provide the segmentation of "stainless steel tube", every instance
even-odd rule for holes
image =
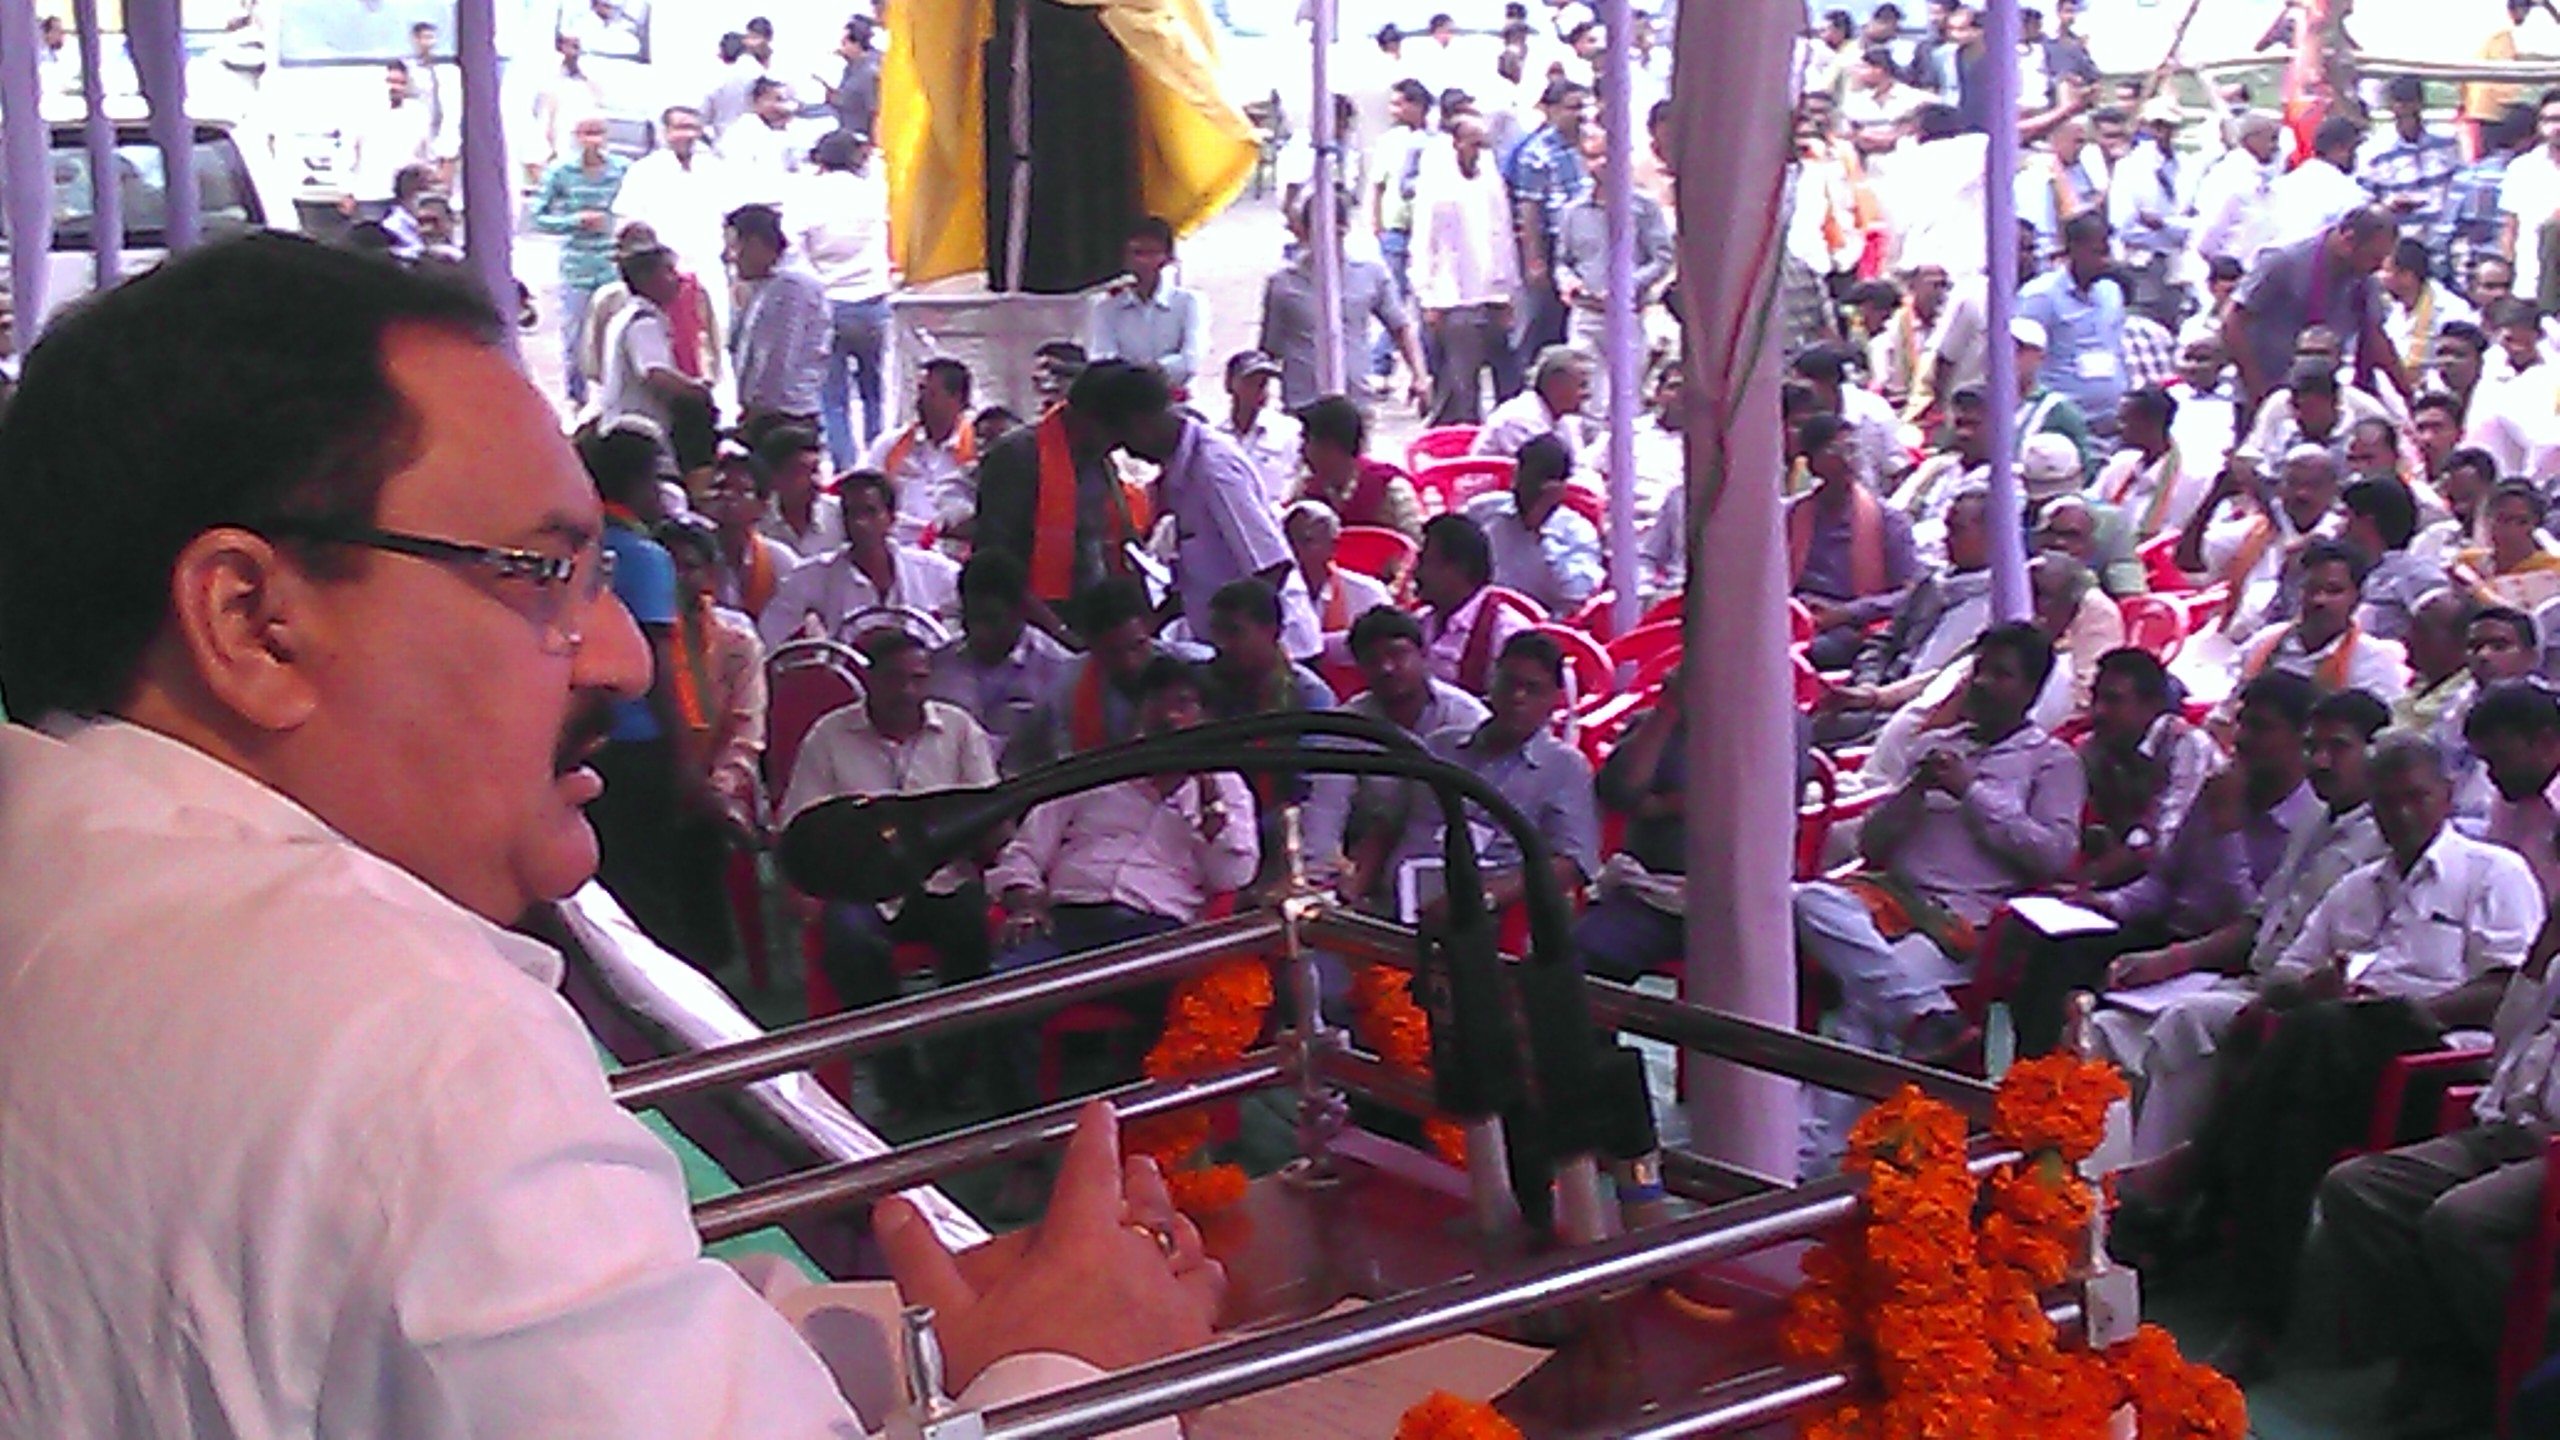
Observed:
[[[1437,1113],[1429,1083],[1421,1077],[1394,1068],[1369,1053],[1343,1049],[1331,1049],[1318,1056],[1318,1072],[1323,1078],[1357,1095],[1409,1115],[1428,1118]]]
[[[1076,1115],[1088,1096],[989,1122],[863,1160],[824,1166],[760,1184],[702,1203],[694,1212],[697,1229],[704,1242],[718,1241],[813,1213],[868,1202],[960,1171],[1062,1143],[1073,1131]],[[1139,1082],[1102,1093],[1125,1122],[1235,1096],[1286,1081],[1290,1073],[1276,1050],[1264,1047],[1224,1071],[1180,1080]]]
[[[1992,1091],[1986,1082],[1736,1016],[1648,994],[1606,980],[1587,980],[1595,1021],[1847,1093],[1885,1099],[1909,1083],[1977,1118],[1987,1115]],[[1410,967],[1415,933],[1408,927],[1338,908],[1324,908],[1300,926],[1304,943],[1362,961]]]
[[[1309,1320],[1224,1346],[1142,1366],[1083,1385],[998,1408],[987,1415],[989,1440],[1060,1440],[1103,1433],[1278,1386],[1506,1319],[1650,1281],[1707,1263],[1819,1234],[1854,1217],[1858,1201],[1855,1179],[1838,1176],[1797,1189],[1753,1198],[1603,1243],[1510,1263],[1480,1274],[1387,1299],[1352,1312]],[[1970,1163],[1977,1172],[2019,1158],[2016,1150],[1982,1148]]]
[[[635,1066],[612,1077],[615,1098],[630,1109],[648,1108],[680,1096],[742,1085],[807,1068],[820,1061],[1035,1012],[1069,1001],[1132,987],[1185,968],[1269,947],[1284,937],[1285,923],[1271,912],[1256,912],[1127,942],[1054,962],[794,1025],[748,1041],[693,1052]]]

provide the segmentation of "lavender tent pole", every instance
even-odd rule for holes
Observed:
[[[496,307],[511,320],[517,311],[511,249],[515,201],[510,189],[500,91],[493,0],[459,0],[456,9],[456,57],[461,80],[461,152],[459,166],[465,222],[466,260]],[[511,323],[505,327],[511,344],[518,331]]]
[[[84,139],[92,183],[92,232],[95,267],[94,288],[103,291],[118,283],[123,276],[122,244],[124,232],[121,185],[111,182],[118,172],[115,162],[115,125],[106,112],[102,67],[103,41],[98,21],[96,0],[73,0],[73,19],[81,62],[85,111]]]
[[[0,3],[0,152],[5,152],[5,171],[0,173],[0,198],[8,207],[15,341],[21,354],[32,344],[44,313],[52,218],[48,127],[41,113],[41,84],[36,56],[40,41],[32,3]]]
[[[1631,91],[1632,7],[1628,0],[1602,0],[1602,25],[1607,37],[1601,72],[1606,153],[1602,199],[1608,226],[1607,290],[1603,343],[1607,382],[1608,582],[1613,592],[1613,634],[1623,634],[1634,627],[1639,612],[1641,575],[1635,526],[1634,419],[1640,407],[1642,333],[1633,282],[1635,237],[1632,162],[1633,107]]]
[[[1987,374],[1990,468],[1987,520],[1991,530],[1992,613],[2002,622],[2027,619],[2030,609],[2025,552],[2023,503],[2015,465],[2018,450],[2016,348],[2009,338],[2016,297],[2017,245],[2015,182],[2019,164],[2017,51],[2019,28],[2017,0],[1991,0],[1985,11],[1985,107],[1989,120],[1985,191],[1988,365]]]
[[[187,112],[186,55],[177,0],[127,0],[124,10],[125,36],[148,107],[150,134],[164,157],[167,249],[173,254],[194,247],[201,240],[200,189],[195,179],[193,126]]]

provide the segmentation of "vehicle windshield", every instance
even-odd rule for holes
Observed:
[[[204,238],[220,238],[256,228],[265,222],[241,153],[228,134],[198,132],[192,152]],[[122,206],[123,245],[130,249],[165,247],[168,199],[163,152],[146,139],[129,133],[120,135],[113,159]],[[95,198],[89,155],[76,130],[57,130],[50,158],[54,189],[52,249],[85,250],[93,247]],[[6,236],[5,216],[0,216],[0,236]]]

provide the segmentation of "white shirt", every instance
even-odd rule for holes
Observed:
[[[369,1437],[855,1436],[861,1429],[819,1361],[733,1270],[701,1257],[676,1156],[611,1098],[592,1038],[558,993],[563,964],[551,948],[497,928],[338,834],[289,798],[185,744],[110,721],[52,736],[14,725],[0,735],[0,974],[7,977],[0,1036],[0,1206],[10,1218],[0,1237],[0,1433],[82,1440],[131,1435]],[[1016,1397],[990,1375],[972,1404]]]
[[[2228,630],[2231,635],[2247,635],[2261,624],[2275,602],[2288,560],[2306,537],[2298,534],[2281,506],[2266,512],[2276,528],[2276,536],[2240,580],[2239,595]],[[2221,579],[2238,556],[2258,516],[2225,512],[2223,518],[2205,517],[2207,528],[2201,547],[2208,582]],[[2339,512],[2333,509],[2312,528],[2311,537],[2326,538],[2334,536],[2344,524]]]
[[[963,418],[945,442],[935,442],[924,430],[921,421],[911,422],[907,429],[884,433],[872,446],[866,461],[868,467],[886,474],[893,484],[898,509],[891,538],[901,545],[917,545],[928,524],[947,529],[956,521],[974,514],[976,495],[973,467],[961,458],[958,447],[967,421]],[[912,440],[895,469],[889,467],[890,454],[904,440]]]
[[[706,143],[697,142],[688,165],[663,147],[635,160],[627,171],[613,206],[618,224],[645,223],[655,232],[662,244],[674,250],[685,267],[724,286],[724,217],[731,207],[731,183],[726,166]]]
[[[2544,921],[2544,900],[2528,866],[2511,850],[2467,838],[2448,825],[2439,831],[2407,875],[2401,875],[2396,858],[2387,855],[2352,872],[2316,906],[2302,931],[2277,964],[2276,975],[2295,979],[2336,963],[2347,964],[2350,983],[2378,995],[2416,1000],[2443,995],[2481,976],[2518,967]]]
[[[2273,182],[2271,189],[2267,243],[2278,248],[2319,235],[2352,210],[2372,203],[2371,193],[2334,165],[2315,156]]]
[[[2515,293],[2519,298],[2540,301],[2539,288],[2541,277],[2540,226],[2560,211],[2560,162],[2555,162],[2549,147],[2538,147],[2511,160],[2505,172],[2498,199],[2501,213],[2515,218]]]
[[[1513,301],[1521,284],[1518,247],[1512,242],[1511,197],[1490,151],[1479,156],[1475,176],[1462,174],[1452,149],[1437,148],[1425,154],[1414,197],[1409,273],[1416,305],[1428,310]]]
[[[1985,228],[1987,136],[1961,135],[1906,147],[1896,155],[1893,192],[1886,203],[1905,228],[1896,263],[1904,271],[1930,264],[1941,266],[1957,284],[1980,279],[1985,271]]]
[[[601,417],[606,426],[626,415],[644,416],[664,430],[669,422],[665,401],[647,384],[651,373],[676,370],[668,318],[656,304],[635,294],[611,319],[604,334],[603,353],[604,367],[599,400]]]
[[[2247,150],[2233,149],[2215,161],[2200,179],[2194,201],[2197,226],[2192,239],[2194,251],[2205,260],[2228,256],[2248,265],[2268,242],[2273,226],[2273,167],[2259,162]]]
[[[1191,924],[1214,895],[1235,891],[1250,883],[1259,864],[1260,849],[1253,796],[1243,780],[1232,772],[1211,775],[1214,799],[1226,812],[1215,838],[1207,837],[1198,787],[1187,775],[1166,795],[1145,779],[1121,782],[1033,807],[988,874],[988,888],[999,896],[1016,887],[1029,888],[1056,904],[1113,904]]]
[[[785,208],[793,190],[792,177],[800,170],[800,157],[786,129],[773,128],[751,112],[727,128],[719,137],[717,150],[727,164],[732,187],[732,206],[759,203]]]
[[[1564,443],[1569,457],[1579,466],[1585,423],[1580,413],[1559,416],[1534,387],[1528,387],[1495,407],[1488,415],[1471,448],[1470,454],[1515,457],[1526,442],[1543,434],[1554,434]]]
[[[365,111],[348,127],[343,158],[345,190],[360,202],[380,202],[392,199],[394,179],[401,168],[434,160],[434,136],[429,109],[425,102],[412,98],[395,107],[387,102]]]
[[[2539,480],[2560,472],[2560,366],[2545,362],[2503,379],[2481,381],[2467,410],[2464,444],[2484,449],[2498,460],[2501,476],[2519,476]]]
[[[1532,622],[1510,605],[1497,606],[1489,619],[1486,614],[1491,587],[1487,586],[1444,618],[1426,611],[1423,627],[1430,638],[1425,657],[1433,677],[1464,688],[1460,673],[1476,626],[1481,623],[1492,626],[1484,684],[1490,682],[1493,665],[1512,636],[1531,627]]]
[[[795,569],[781,579],[758,621],[759,634],[769,652],[801,634],[812,618],[826,637],[848,642],[867,630],[897,623],[893,617],[877,616],[854,626],[856,616],[883,607],[901,607],[932,616],[956,630],[959,613],[958,565],[943,555],[894,542],[888,546],[892,562],[892,583],[884,594],[852,560],[849,545]]]
[[[770,506],[764,518],[758,522],[759,533],[788,547],[803,561],[819,559],[842,547],[846,539],[840,496],[820,493],[812,501],[810,526],[806,533],[795,531],[781,513],[777,504]]]
[[[2364,633],[2360,629],[2344,632],[2316,650],[2308,650],[2301,641],[2298,622],[2286,622],[2268,655],[2265,669],[2315,679],[2352,633],[2355,643],[2348,655],[2343,688],[2363,690],[2388,705],[2405,694],[2409,683],[2404,649],[2399,643]],[[2265,643],[2260,637],[2252,645]]]
[[[1296,417],[1270,403],[1258,408],[1251,425],[1243,432],[1236,431],[1232,405],[1220,408],[1212,428],[1231,439],[1242,449],[1261,477],[1264,498],[1277,510],[1296,491],[1302,463],[1303,427]]]
[[[784,824],[815,804],[843,797],[909,794],[933,790],[990,786],[999,780],[992,743],[985,729],[959,706],[928,698],[921,729],[905,740],[890,740],[875,729],[866,704],[850,704],[823,715],[811,727],[794,762],[779,813]],[[976,869],[974,861],[964,858],[949,862],[928,879],[925,889],[934,894],[950,894],[968,881]]]
[[[889,239],[889,192],[882,166],[875,164],[865,173],[834,171],[805,177],[797,187],[793,203],[784,211],[797,231],[797,249],[822,282],[829,301],[864,301],[887,294],[893,287]],[[742,126],[734,133],[743,134],[749,127]]]

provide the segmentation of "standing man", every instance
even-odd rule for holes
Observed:
[[[1511,195],[1488,151],[1488,129],[1480,117],[1464,114],[1449,123],[1450,146],[1426,151],[1421,158],[1412,201],[1411,288],[1436,353],[1429,424],[1436,426],[1480,423],[1484,383],[1489,374],[1499,386],[1509,345],[1508,332],[1522,285],[1520,248],[1512,241]]]
[[[674,250],[683,268],[719,282],[725,246],[721,222],[730,204],[729,182],[724,165],[703,142],[704,120],[699,110],[677,105],[660,113],[659,147],[631,163],[615,208],[624,221],[647,224],[660,242]],[[732,305],[727,283],[705,285],[720,337],[728,335]]]
[[[2245,269],[2273,234],[2272,209],[2276,151],[2284,131],[2280,120],[2270,112],[2250,111],[2236,122],[2234,146],[2208,165],[2194,193],[2194,249],[2208,271],[2213,262],[2229,259]]]
[[[1529,135],[1509,157],[1504,176],[1514,202],[1513,228],[1524,284],[1524,300],[1513,331],[1514,353],[1526,356],[1565,339],[1566,316],[1555,286],[1553,264],[1564,211],[1590,191],[1590,179],[1581,160],[1580,137],[1591,95],[1585,87],[1559,79],[1550,83],[1541,100],[1547,123]]]
[[[688,798],[679,788],[679,776],[708,775],[679,749],[692,738],[681,719],[675,689],[678,598],[674,560],[650,533],[665,517],[658,477],[662,452],[655,436],[636,428],[608,428],[590,437],[583,447],[586,466],[605,507],[601,549],[611,559],[613,593],[640,629],[655,663],[648,693],[618,700],[613,707],[607,742],[591,762],[606,791],[589,810],[597,835],[599,879],[644,930],[668,944],[689,933],[679,895],[675,838]]]
[[[1063,403],[1053,404],[1039,420],[1002,438],[982,453],[978,475],[978,509],[972,535],[975,554],[1001,550],[1022,561],[1029,575],[1032,623],[1063,639],[1070,634],[1071,599],[1082,603],[1087,592],[1108,578],[1130,574],[1127,545],[1143,538],[1111,460],[1115,437],[1093,417],[1099,389],[1106,376],[1088,366],[1077,373]]]
[[[1205,299],[1196,291],[1170,284],[1165,273],[1175,258],[1175,235],[1169,222],[1151,215],[1136,220],[1123,246],[1127,273],[1094,297],[1087,321],[1086,353],[1090,360],[1115,359],[1158,366],[1176,390],[1187,393],[1205,362],[1208,322]]]
[[[1271,275],[1265,285],[1258,348],[1282,364],[1282,403],[1294,411],[1321,398],[1316,357],[1320,333],[1311,230],[1311,197],[1303,197],[1290,213],[1291,232],[1297,248],[1288,263]],[[1394,335],[1410,369],[1406,398],[1419,410],[1427,400],[1429,369],[1409,312],[1383,264],[1346,255],[1341,266],[1341,373],[1356,402],[1371,403],[1371,388],[1363,383],[1366,327],[1372,318]],[[1338,224],[1348,228],[1348,207],[1337,207]]]
[[[1605,132],[1597,125],[1585,126],[1581,140],[1583,165],[1592,182],[1583,198],[1568,207],[1560,222],[1553,277],[1558,297],[1568,311],[1567,344],[1593,357],[1605,354],[1606,309],[1609,303],[1609,218],[1599,199],[1607,165]],[[1658,202],[1640,190],[1630,190],[1636,246],[1631,281],[1640,342],[1643,312],[1670,274],[1677,259],[1671,229]],[[1591,402],[1599,413],[1608,413],[1607,366],[1594,368]]]
[[[2416,75],[2394,75],[2386,92],[2393,124],[2364,143],[2355,176],[2376,199],[2400,218],[2404,235],[2422,236],[2432,233],[2443,217],[2453,178],[2462,167],[2461,147],[2453,137],[2430,131],[2423,120],[2424,82]]]
[[[839,130],[820,139],[812,153],[816,175],[801,186],[787,212],[799,235],[803,255],[823,286],[829,321],[819,403],[830,451],[839,467],[850,466],[865,445],[876,445],[882,437],[890,304],[896,278],[889,243],[889,193],[885,176],[874,162],[875,151],[866,134]],[[858,438],[852,430],[850,406],[857,391],[861,397],[863,428]]]
[[[2364,131],[2356,121],[2334,113],[2314,131],[2311,155],[2273,185],[2273,245],[2287,246],[2328,229],[2354,209],[2372,203],[2372,199],[2352,176]]]
[[[727,217],[730,256],[741,286],[738,322],[731,341],[743,432],[756,435],[780,423],[816,427],[820,422],[824,378],[829,359],[830,313],[822,282],[810,271],[780,265],[788,246],[779,212],[769,206],[753,204],[740,207]]]
[[[2539,145],[2510,161],[2500,188],[2499,207],[2505,219],[2500,251],[2513,262],[2517,295],[2536,304],[2539,313],[2547,315],[2560,308],[2560,288],[2551,283],[2549,272],[2560,259],[2560,245],[2550,244],[2555,223],[2560,223],[2560,90],[2545,91],[2536,110]]]
[[[788,134],[793,111],[787,86],[768,75],[755,78],[748,87],[748,112],[720,134],[720,153],[731,169],[733,198],[780,208],[800,167],[800,157]]]
[[[2195,218],[2193,197],[2175,145],[2183,117],[2176,100],[2164,95],[2146,104],[2141,113],[2143,136],[2152,143],[2140,146],[2114,169],[2107,196],[2107,218],[2122,248],[2132,292],[2124,302],[2174,332],[2184,317],[2188,298],[2178,285],[2178,272]],[[2066,254],[2070,248],[2070,228],[2063,228]]]
[[[607,125],[601,115],[588,115],[575,122],[576,158],[556,162],[545,175],[533,218],[537,230],[564,238],[560,258],[560,303],[558,320],[562,344],[566,394],[573,406],[584,406],[590,384],[580,359],[580,341],[594,292],[615,278],[615,258],[612,251],[616,203],[630,164],[607,151]]]
[[[2349,211],[2338,223],[2312,236],[2267,250],[2250,268],[2224,321],[2223,339],[2238,370],[2245,403],[2253,407],[2283,385],[2304,329],[2317,325],[2335,332],[2341,339],[2341,358],[2356,370],[2360,387],[2373,394],[2372,374],[2387,374],[2403,396],[2414,393],[2415,384],[2392,351],[2386,329],[2388,308],[2376,274],[2387,261],[2397,238],[2397,220],[2384,208],[2369,205]],[[2560,106],[2554,106],[2554,128],[2560,131]]]
[[[344,152],[339,158],[345,191],[339,210],[359,221],[380,222],[393,206],[396,176],[406,167],[433,162],[435,134],[428,106],[412,97],[410,70],[404,61],[392,60],[383,67],[386,103],[345,128]]]
[[[879,437],[868,458],[868,467],[886,475],[897,496],[895,535],[900,544],[919,545],[928,526],[947,533],[974,514],[977,450],[974,429],[968,424],[974,379],[964,362],[943,355],[924,362],[915,389],[917,419],[898,433]]]
[[[454,165],[459,155],[461,92],[458,66],[439,62],[436,52],[440,36],[438,28],[432,21],[418,21],[410,27],[411,52],[407,67],[412,99],[425,106],[429,127],[432,160],[440,187],[451,185]]]
[[[2098,437],[2111,440],[2117,432],[2117,413],[2127,388],[2122,358],[2127,304],[2122,283],[2116,277],[2110,251],[2110,227],[2107,217],[2087,211],[2064,225],[2065,264],[2030,281],[2019,294],[2016,316],[2042,324],[2046,336],[2038,385],[2069,398]]]
[[[1281,368],[1270,356],[1253,349],[1231,355],[1226,367],[1227,408],[1215,422],[1220,432],[1235,441],[1253,463],[1262,480],[1264,495],[1277,510],[1297,488],[1304,434],[1301,419],[1271,404],[1271,387],[1281,376]]]
[[[1411,299],[1410,258],[1418,169],[1426,151],[1432,147],[1433,137],[1428,127],[1433,103],[1433,91],[1418,80],[1406,77],[1394,83],[1387,106],[1388,126],[1370,146],[1364,198],[1380,253],[1402,296]],[[1382,378],[1389,373],[1393,353],[1391,336],[1382,336],[1372,352],[1372,373]]]
[[[839,131],[867,135],[875,133],[880,91],[881,57],[871,48],[876,26],[871,15],[856,13],[847,20],[836,52],[843,62],[842,74],[826,95]]]
[[[674,303],[681,284],[673,252],[661,246],[649,246],[623,254],[617,265],[632,298],[610,321],[603,336],[600,417],[606,427],[626,416],[646,417],[664,435],[672,430],[671,406],[684,396],[697,396],[708,404],[708,387],[678,367],[667,307]]]

